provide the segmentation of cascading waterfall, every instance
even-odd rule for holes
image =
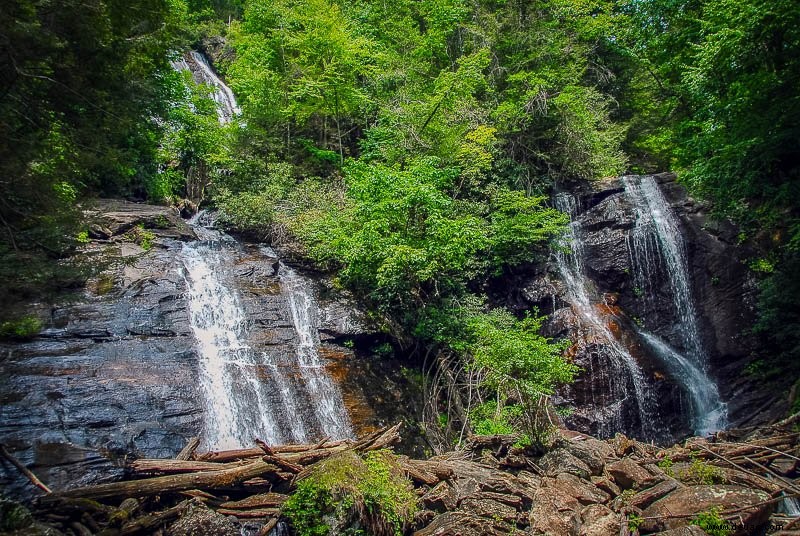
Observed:
[[[292,269],[281,263],[279,271],[281,282],[288,300],[292,318],[299,340],[297,352],[298,365],[308,392],[314,399],[313,409],[323,431],[327,436],[340,438],[353,436],[352,428],[339,391],[336,385],[326,372],[319,355],[319,337],[317,328],[318,310],[312,294],[305,281]]]
[[[656,424],[657,405],[649,385],[636,360],[617,338],[608,325],[608,319],[603,318],[598,310],[602,300],[586,274],[585,261],[580,225],[577,219],[579,208],[576,198],[568,193],[558,193],[555,197],[555,207],[568,214],[571,220],[562,248],[557,249],[555,257],[558,270],[566,286],[567,298],[577,316],[584,340],[598,343],[597,368],[591,363],[595,380],[601,380],[598,376],[602,374],[602,381],[592,381],[592,387],[597,383],[604,384],[603,400],[597,400],[598,393],[592,392],[594,411],[606,411],[601,420],[600,435],[611,435],[617,431],[629,428],[629,423],[624,422],[623,407],[626,403],[635,404],[642,438],[655,439],[663,433]]]
[[[628,248],[634,273],[634,282],[642,299],[654,310],[658,292],[652,282],[668,280],[670,296],[675,312],[675,330],[683,352],[678,351],[656,336],[640,329],[640,335],[687,392],[691,403],[691,424],[696,434],[707,435],[725,427],[727,420],[727,407],[721,400],[717,386],[707,373],[708,359],[700,336],[698,319],[692,296],[685,247],[677,220],[653,176],[628,176],[623,178],[626,194],[636,211],[636,223],[628,239]]]
[[[234,448],[248,444],[257,436],[273,444],[285,440],[274,419],[276,410],[268,404],[269,394],[255,374],[257,365],[264,365],[245,342],[246,321],[238,296],[224,284],[221,275],[224,271],[226,251],[231,245],[226,235],[197,225],[202,213],[191,222],[201,240],[184,244],[182,252],[189,307],[189,320],[198,343],[199,357],[199,381],[204,400],[205,431],[204,440],[206,447],[219,449]]]
[[[214,88],[211,96],[217,105],[217,112],[220,124],[224,124],[229,123],[233,118],[241,114],[241,110],[231,89],[223,82],[219,78],[211,67],[204,55],[196,51],[190,51],[189,55],[196,66],[194,70],[184,56],[172,63],[174,69],[181,71],[188,71],[192,72],[196,82],[209,85]]]
[[[248,327],[241,301],[223,274],[232,271],[238,245],[232,238],[213,228],[213,221],[207,222],[205,214],[200,213],[190,222],[201,240],[185,244],[182,251],[191,326],[197,339],[200,358],[200,386],[203,394],[206,426],[204,441],[207,448],[233,448],[251,444],[253,437],[263,438],[269,443],[304,442],[323,436],[338,439],[353,437],[353,432],[339,389],[327,373],[320,357],[317,325],[318,311],[313,295],[305,280],[283,263],[279,263],[279,276],[288,311],[296,333],[296,345],[293,352],[275,354],[255,350],[247,343]],[[184,57],[173,63],[175,70],[190,70],[196,81],[213,86],[220,123],[227,123],[241,112],[232,92],[216,75],[202,54],[190,51],[191,63]],[[274,253],[263,248],[264,257],[274,257]]]
[[[248,325],[240,299],[222,275],[231,271],[239,245],[232,238],[212,228],[213,222],[202,225],[206,215],[202,212],[190,222],[201,240],[185,244],[182,253],[189,306],[189,321],[198,342],[200,387],[203,394],[206,426],[204,441],[209,449],[235,448],[251,444],[253,437],[259,437],[271,444],[308,441],[323,436],[339,439],[352,437],[353,433],[339,389],[327,373],[318,352],[317,306],[307,281],[282,263],[278,267],[283,296],[296,333],[295,351],[279,357],[256,351],[248,343]]]

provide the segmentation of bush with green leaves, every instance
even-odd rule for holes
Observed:
[[[403,474],[394,455],[388,451],[377,451],[368,453],[361,457],[350,450],[333,456],[314,465],[309,475],[299,481],[297,489],[283,506],[282,511],[299,536],[357,535],[392,536],[401,536],[412,520],[417,508],[417,498],[412,484]]]
[[[735,532],[735,525],[727,521],[720,515],[722,508],[718,506],[712,507],[704,511],[697,514],[690,522],[691,525],[697,526],[704,530],[709,536],[729,536]]]
[[[43,326],[42,322],[37,316],[31,315],[27,315],[0,323],[0,338],[15,339],[30,339],[39,334]]]

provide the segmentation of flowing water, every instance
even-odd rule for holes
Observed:
[[[560,193],[555,196],[555,207],[569,215],[571,220],[564,242],[555,255],[556,264],[562,280],[565,284],[567,297],[579,323],[580,337],[595,348],[591,358],[589,374],[593,375],[591,386],[592,406],[595,413],[600,435],[609,436],[621,430],[631,430],[631,423],[627,422],[625,407],[634,407],[638,417],[639,438],[654,439],[663,434],[657,424],[657,405],[653,392],[636,360],[608,325],[614,320],[601,313],[603,299],[586,274],[585,259],[580,223],[577,219],[580,209],[575,197],[566,193]],[[600,391],[594,388],[601,385]]]
[[[280,268],[281,283],[289,305],[294,326],[298,335],[297,362],[303,382],[308,392],[314,395],[313,410],[324,435],[337,438],[351,437],[353,434],[348,416],[343,403],[341,395],[336,385],[326,371],[319,355],[319,334],[317,329],[319,314],[315,301],[307,282],[292,269],[281,263]]]
[[[224,124],[229,123],[233,118],[241,114],[241,110],[231,89],[217,76],[204,55],[196,51],[190,51],[188,54],[191,61],[191,65],[184,56],[173,62],[173,68],[179,71],[188,71],[192,72],[194,78],[197,83],[205,84],[213,88],[211,96],[217,105],[217,112],[220,124]]]
[[[636,211],[636,223],[628,238],[628,248],[633,270],[634,284],[647,310],[656,311],[661,288],[655,286],[661,281],[667,280],[669,295],[674,311],[674,337],[681,347],[678,351],[653,334],[640,330],[640,334],[650,348],[689,395],[691,424],[696,434],[707,435],[725,427],[727,423],[727,407],[721,400],[717,386],[708,374],[708,360],[700,334],[698,318],[693,301],[685,246],[677,219],[653,176],[629,176],[623,178],[626,195]]]
[[[203,395],[205,428],[203,437],[206,448],[227,449],[250,445],[256,436],[272,444],[308,441],[326,436],[336,439],[352,437],[352,431],[339,389],[327,373],[318,351],[317,306],[307,281],[287,266],[279,263],[280,295],[287,317],[294,329],[290,351],[272,353],[255,349],[249,342],[252,329],[248,324],[244,307],[231,278],[225,276],[234,271],[240,247],[231,237],[214,229],[206,214],[200,213],[191,223],[200,239],[184,245],[182,253],[189,306],[190,323],[198,343],[200,389]]]
[[[216,449],[234,448],[251,444],[254,437],[259,437],[271,444],[308,441],[324,436],[336,439],[352,437],[353,433],[339,389],[328,374],[320,357],[317,324],[319,314],[309,282],[281,262],[277,266],[283,308],[294,329],[290,350],[273,347],[267,350],[254,348],[248,341],[251,332],[243,305],[231,278],[225,275],[234,272],[240,247],[232,238],[213,228],[213,221],[201,213],[191,222],[200,240],[183,245],[182,256],[188,293],[190,322],[198,343],[200,358],[200,387],[204,397],[205,419],[204,446]],[[220,123],[228,123],[241,112],[232,91],[216,75],[202,54],[192,50],[189,55],[173,63],[174,69],[191,71],[196,82],[211,85]],[[265,263],[276,256],[267,248],[262,248]],[[279,319],[274,328],[284,328]]]

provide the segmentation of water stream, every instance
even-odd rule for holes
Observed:
[[[242,303],[230,274],[234,272],[241,248],[233,238],[215,229],[213,218],[201,212],[190,222],[200,240],[183,245],[182,255],[189,305],[190,323],[198,343],[200,387],[203,394],[205,429],[203,440],[208,449],[227,449],[250,445],[256,436],[272,444],[305,442],[325,436],[335,439],[352,437],[353,433],[340,391],[326,370],[319,353],[318,309],[308,282],[283,262],[277,265],[283,308],[294,329],[291,351],[275,348],[270,351],[254,349],[248,342],[251,329]],[[191,50],[188,61],[184,56],[173,64],[176,70],[190,70],[196,82],[211,85],[220,123],[228,123],[241,112],[232,91],[216,75],[202,54]],[[265,263],[276,256],[269,248],[262,248]]]
[[[668,281],[668,293],[674,310],[673,337],[680,348],[676,349],[654,334],[639,330],[642,337],[654,353],[688,394],[690,402],[690,424],[696,434],[707,435],[725,427],[727,423],[727,407],[721,400],[717,386],[708,373],[708,359],[700,334],[699,322],[692,295],[686,250],[678,220],[653,176],[623,176],[625,192],[636,213],[636,222],[628,238],[628,249],[633,269],[633,278],[637,291],[647,310],[657,310],[660,289],[654,286],[659,282]]]
[[[636,360],[608,325],[612,319],[601,313],[603,299],[586,274],[585,258],[580,223],[577,218],[580,210],[576,197],[567,193],[560,193],[555,196],[555,207],[568,214],[571,220],[561,248],[556,250],[555,260],[560,276],[566,287],[566,296],[579,322],[580,337],[595,348],[590,365],[593,410],[596,414],[600,435],[610,436],[620,430],[631,430],[631,423],[626,422],[625,406],[634,406],[638,416],[639,436],[644,439],[654,439],[663,434],[657,424],[657,404],[653,392]],[[598,391],[595,386],[603,386]]]
[[[319,339],[317,327],[318,309],[308,281],[283,263],[279,263],[280,299],[286,312],[286,321],[276,320],[276,325],[291,321],[294,331],[289,352],[276,348],[273,352],[256,349],[248,342],[253,328],[248,323],[244,307],[235,287],[235,281],[228,274],[234,272],[240,248],[234,239],[213,228],[213,220],[202,212],[190,222],[200,239],[184,244],[181,254],[189,304],[189,320],[198,344],[200,389],[203,395],[205,428],[203,438],[206,448],[227,449],[250,445],[256,436],[272,444],[310,441],[325,436],[337,439],[352,437],[353,433],[340,391],[326,370],[319,354]],[[272,251],[266,251],[264,262],[272,258]]]

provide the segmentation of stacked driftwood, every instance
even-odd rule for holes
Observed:
[[[263,522],[261,533],[266,535],[277,523],[281,506],[305,472],[316,462],[345,451],[363,452],[387,448],[400,440],[398,424],[357,440],[330,441],[324,440],[314,444],[272,447],[257,439],[255,448],[197,453],[199,441],[194,437],[175,459],[139,459],[129,463],[130,480],[77,488],[57,493],[50,492],[39,500],[37,517],[67,533],[83,536],[92,534],[115,535],[151,534],[180,516],[194,503],[201,502],[218,513],[246,520],[259,520]],[[409,472],[417,472],[410,465]]]

